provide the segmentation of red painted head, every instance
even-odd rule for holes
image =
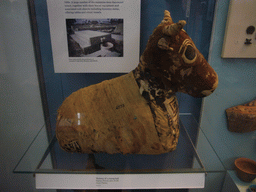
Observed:
[[[169,12],[165,10],[164,14],[164,18],[160,24],[155,29],[150,37],[145,51],[142,56],[144,61],[147,65],[153,75],[161,79],[167,89],[174,92],[181,92],[186,93],[195,97],[202,97],[210,95],[216,88],[218,84],[218,77],[216,73],[196,47],[192,40],[183,28],[187,21],[182,20],[177,23],[173,23],[172,19]]]

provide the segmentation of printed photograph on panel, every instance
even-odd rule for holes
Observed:
[[[68,44],[68,51],[69,57],[123,57],[123,19],[118,18],[118,19],[111,18],[107,19],[66,19],[67,38]]]

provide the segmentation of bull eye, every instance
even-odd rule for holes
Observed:
[[[195,49],[192,45],[188,44],[190,45],[187,45],[182,55],[182,57],[185,63],[191,64],[192,63],[196,60],[197,56],[197,54]]]
[[[187,59],[192,60],[194,59],[196,55],[195,50],[191,45],[188,45],[186,51],[185,50],[185,55]]]

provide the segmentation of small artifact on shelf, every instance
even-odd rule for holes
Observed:
[[[235,161],[235,167],[236,173],[239,179],[245,182],[249,182],[253,181],[256,177],[256,162],[254,160],[247,158],[241,157],[243,158],[237,158]]]
[[[248,189],[248,192],[256,192],[256,185],[250,185]]]
[[[129,154],[160,154],[170,152],[176,149],[179,136],[179,112],[177,99],[175,93],[179,91],[195,97],[202,97],[210,95],[216,88],[218,84],[218,77],[216,73],[196,47],[191,39],[183,28],[186,23],[184,20],[174,23],[168,11],[165,11],[163,20],[155,29],[149,39],[145,50],[140,59],[138,67],[128,74],[94,85],[80,89],[66,98],[58,110],[56,130],[56,136],[62,149],[68,152],[89,153],[98,153],[102,152],[112,154],[116,153]]]
[[[228,127],[229,131],[234,132],[239,132],[241,133],[255,131],[256,129],[256,100],[254,100],[244,105],[240,105],[226,109],[226,111],[228,122]]]

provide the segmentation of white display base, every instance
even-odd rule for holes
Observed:
[[[205,178],[205,173],[180,173],[168,174],[164,173],[150,174],[58,174],[36,173],[36,189],[163,189],[200,188],[204,188]]]

